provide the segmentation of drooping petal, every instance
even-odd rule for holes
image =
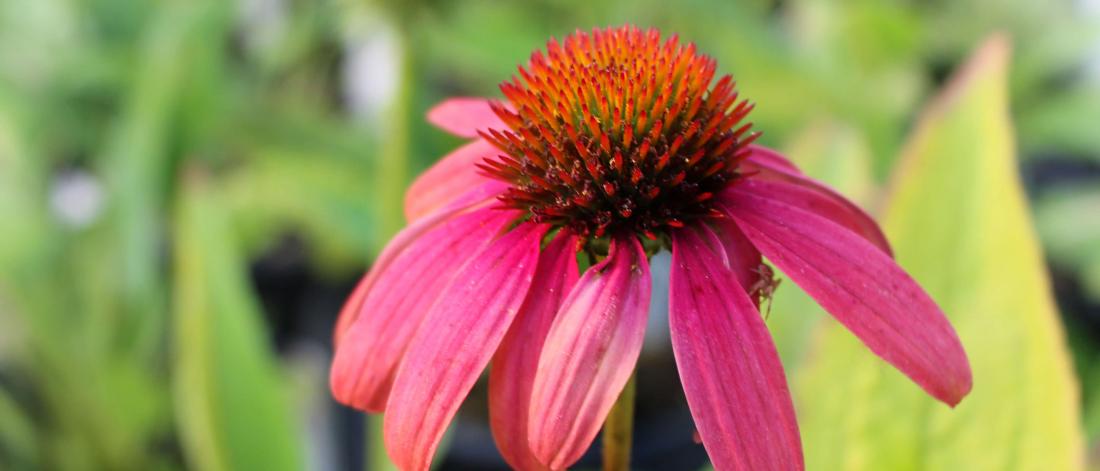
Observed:
[[[442,207],[472,189],[495,181],[482,174],[475,165],[485,158],[496,156],[501,152],[483,139],[478,139],[460,147],[443,158],[419,176],[415,180],[406,192],[405,199],[405,214],[408,221],[413,222]],[[499,192],[503,190],[504,182],[498,182]]]
[[[780,172],[798,176],[804,175],[800,169],[784,156],[778,152],[769,148],[754,144],[748,147],[750,154],[747,159],[746,163]]]
[[[648,263],[641,245],[633,236],[613,240],[608,257],[587,270],[567,298],[553,323],[541,353],[532,392],[528,435],[533,453],[544,464],[553,469],[563,469],[578,460],[598,433],[604,420],[632,373],[641,349],[650,297],[650,279]]]
[[[532,454],[528,440],[528,418],[531,394],[542,346],[560,306],[577,281],[576,237],[563,233],[557,236],[541,254],[531,287],[515,320],[493,358],[489,382],[490,423],[495,441],[505,460],[515,469],[528,471],[545,468]]]
[[[402,230],[386,245],[376,258],[369,271],[360,281],[340,311],[334,331],[334,345],[338,346],[343,335],[358,317],[363,307],[363,303],[368,293],[382,274],[387,272],[389,266],[400,255],[406,252],[415,241],[426,233],[436,228],[457,216],[489,202],[502,192],[505,187],[495,181],[479,185],[471,190],[466,190],[464,194],[431,215],[415,222]]]
[[[731,219],[723,218],[710,222],[717,229],[713,232],[718,240],[728,262],[727,266],[734,272],[741,287],[747,292],[751,292],[755,287],[757,281],[761,276],[762,258],[760,253],[741,231]]]
[[[737,185],[753,182],[778,182],[800,187],[801,191],[789,190],[783,191],[789,201],[805,207],[809,210],[851,229],[892,257],[892,250],[887,239],[874,219],[861,208],[826,185],[804,175],[783,156],[772,150],[758,146],[751,146],[752,152],[749,157],[742,165],[749,177]]]
[[[859,338],[875,353],[907,375],[934,397],[954,407],[971,389],[971,373],[966,355],[954,330],[940,309],[918,284],[889,257],[853,232],[827,219],[778,199],[744,189],[735,189],[724,202],[729,213],[762,253]]]
[[[702,237],[691,229],[681,230],[674,234],[670,287],[670,332],[675,358],[688,403],[706,450],[717,470],[788,470],[804,468],[799,434],[791,398],[776,349],[755,305],[738,283],[734,272],[716,260],[721,254],[714,253],[703,239],[716,237],[707,227],[701,227]]]
[[[458,136],[470,138],[477,137],[479,130],[494,129],[503,129],[507,127],[492,110],[489,105],[490,101],[484,98],[470,97],[449,98],[438,104],[427,112],[427,121],[443,130]]]
[[[365,411],[380,412],[384,407],[397,368],[411,340],[432,304],[461,267],[515,217],[515,213],[494,208],[483,208],[454,218],[422,235],[381,269],[361,304],[359,316],[341,336],[332,364],[330,382],[333,394],[337,401]]]
[[[399,368],[386,409],[384,421],[384,438],[387,451],[398,467],[406,471],[426,471],[445,430],[509,328],[531,285],[539,255],[539,242],[546,228],[529,222],[518,226],[491,243],[463,267],[430,310]]]
[[[876,222],[866,213],[853,203],[821,184],[805,179],[801,182],[782,176],[776,178],[778,174],[764,172],[739,182],[735,186],[741,186],[744,191],[766,193],[768,198],[779,200],[825,218],[854,232],[881,249],[885,253],[892,257],[892,251],[885,236]]]
[[[341,342],[343,336],[357,318],[359,313],[364,299],[377,278],[377,273],[371,270],[360,279],[353,291],[345,301],[338,315],[334,330],[333,345],[337,348]],[[394,251],[398,252],[404,249],[404,247],[399,248],[395,248]],[[406,248],[408,244],[404,244]]]

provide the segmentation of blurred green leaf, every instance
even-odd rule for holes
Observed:
[[[1049,251],[1052,259],[1064,266],[1074,268],[1083,274],[1082,280],[1088,295],[1095,300],[1100,300],[1100,268],[1100,188],[1092,185],[1079,185],[1075,187],[1067,187],[1043,196],[1038,203],[1036,211],[1042,238]]]
[[[1089,439],[1094,442],[1100,435],[1100,365],[1095,360],[1095,352],[1093,352],[1093,357],[1088,360],[1091,362],[1086,365],[1082,380],[1086,387],[1085,391],[1089,394],[1084,398],[1084,426]]]
[[[291,470],[303,467],[299,433],[285,387],[262,326],[256,301],[247,284],[243,261],[236,251],[235,240],[219,195],[208,186],[204,176],[196,172],[185,177],[182,200],[176,212],[177,236],[174,252],[176,262],[175,289],[174,387],[179,425],[188,461],[200,470]]]
[[[1100,188],[1092,185],[1083,185],[1071,186],[1067,186],[1044,196],[1038,201],[1036,209],[1038,221],[1042,227],[1040,233],[1044,241],[1048,243],[1053,256],[1070,258],[1083,252],[1100,249],[1100,210]]]
[[[820,331],[819,344],[795,382],[810,469],[965,469],[969,470],[1044,469],[1074,470],[1083,468],[1083,450],[1076,385],[1049,288],[1039,248],[1016,173],[1012,135],[1007,106],[1008,43],[1002,37],[989,41],[924,114],[898,168],[884,226],[901,263],[946,310],[967,349],[974,374],[974,391],[954,410],[934,401],[909,380],[872,354],[835,322]]]
[[[102,160],[103,172],[109,188],[108,197],[110,221],[118,241],[114,249],[117,260],[117,289],[123,301],[121,313],[112,323],[123,346],[136,350],[155,350],[163,334],[165,286],[160,253],[165,210],[174,168],[172,147],[183,133],[176,115],[179,111],[196,50],[218,49],[221,37],[210,30],[222,20],[226,5],[222,2],[208,1],[170,2],[158,10],[141,35],[133,86],[125,98],[121,112],[112,126]]]
[[[195,27],[201,17],[195,13],[197,3],[183,2],[162,10],[160,15],[148,27],[134,82],[123,111],[115,125],[105,153],[105,174],[112,192],[111,201],[125,254],[120,269],[124,292],[131,297],[142,297],[157,286],[157,267],[152,255],[156,252],[158,210],[164,199],[160,183],[164,181],[168,164],[168,135],[178,90],[184,80],[184,63],[180,59],[186,46],[189,29]]]
[[[1021,115],[1021,140],[1026,149],[1045,151],[1054,150],[1073,154],[1100,163],[1100,133],[1096,132],[1096,123],[1100,122],[1100,84],[1091,86],[1078,86],[1056,95],[1043,97],[1028,110],[1031,112]]]
[[[4,388],[0,387],[0,467],[7,469],[31,469],[35,467],[35,430],[30,419]]]
[[[378,220],[377,202],[366,196],[369,192],[365,187],[372,177],[368,165],[345,161],[316,151],[266,148],[256,150],[257,158],[252,164],[235,172],[224,181],[224,194],[235,210],[234,225],[240,230],[246,246],[262,248],[268,247],[279,234],[291,231],[304,235],[322,267],[346,268],[350,264],[359,269],[368,254],[375,254],[382,242]]]
[[[3,279],[16,275],[14,266],[26,264],[25,260],[33,255],[29,249],[42,242],[46,228],[45,215],[45,178],[42,167],[37,164],[36,155],[27,139],[25,127],[14,99],[0,89],[0,220],[20,222],[6,225],[0,232],[0,287],[12,281]]]

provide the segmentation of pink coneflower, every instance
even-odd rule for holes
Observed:
[[[337,348],[330,381],[337,400],[368,412],[385,412],[384,439],[390,456],[402,470],[426,470],[445,430],[483,370],[490,364],[490,414],[494,437],[507,462],[518,469],[563,469],[574,463],[589,447],[634,369],[641,347],[650,297],[649,257],[663,248],[672,251],[670,333],[682,384],[703,444],[717,469],[802,469],[803,463],[799,434],[784,372],[757,305],[770,280],[762,255],[791,278],[875,352],[939,400],[953,406],[971,390],[971,377],[965,351],[944,315],[924,291],[893,261],[889,246],[875,222],[854,204],[803,174],[779,153],[751,144],[757,135],[744,120],[753,105],[739,99],[730,75],[714,81],[716,62],[673,37],[663,42],[658,31],[624,27],[575,34],[535,52],[516,78],[500,86],[506,100],[450,99],[429,112],[428,120],[449,132],[476,140],[453,152],[417,179],[408,192],[405,212],[412,223],[390,242],[344,306],[336,331]],[[590,265],[579,275],[578,260]]]

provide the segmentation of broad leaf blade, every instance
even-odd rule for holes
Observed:
[[[261,324],[257,304],[246,284],[243,262],[235,251],[229,224],[217,197],[194,175],[184,185],[185,194],[177,213],[175,316],[175,358],[174,383],[179,423],[188,461],[200,470],[294,470],[302,467],[297,429],[292,419],[292,410]]]
[[[898,168],[883,223],[901,264],[925,287],[949,315],[968,352],[974,373],[974,390],[954,411],[923,394],[918,387],[875,357],[839,326],[831,322],[820,334],[818,347],[796,382],[809,469],[991,469],[1082,469],[1083,455],[1076,387],[1038,243],[1016,172],[1014,142],[1007,106],[1008,44],[999,37],[987,43],[924,114]]]

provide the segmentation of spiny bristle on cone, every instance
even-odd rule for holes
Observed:
[[[481,163],[483,172],[513,185],[501,198],[506,205],[527,211],[534,221],[571,229],[582,236],[598,238],[611,233],[635,233],[654,239],[688,221],[712,214],[711,201],[716,193],[739,177],[738,163],[747,156],[746,146],[759,135],[749,132],[752,123],[741,123],[754,105],[739,99],[731,76],[723,76],[711,87],[717,67],[714,59],[697,53],[694,44],[682,45],[675,35],[662,42],[659,31],[625,27],[574,33],[560,42],[551,39],[545,51],[534,51],[527,67],[519,67],[519,76],[499,86],[512,107],[494,102],[493,110],[509,128],[488,130],[481,134],[505,154]]]

